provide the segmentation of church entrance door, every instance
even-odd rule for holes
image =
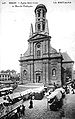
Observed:
[[[41,79],[41,78],[40,74],[36,74],[36,82],[39,83]]]

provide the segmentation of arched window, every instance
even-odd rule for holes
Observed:
[[[27,72],[25,69],[23,72],[23,76],[26,76]]]
[[[40,30],[40,24],[38,24],[38,30]]]
[[[52,72],[52,76],[56,76],[56,69],[53,69]]]
[[[40,17],[40,13],[41,13],[39,9],[38,11],[38,17]]]
[[[43,17],[45,17],[45,11],[43,9]]]
[[[35,49],[36,47],[36,52],[35,53],[37,54],[35,54],[37,58],[41,56],[41,43],[39,42],[37,43]]]
[[[43,23],[42,25],[42,29],[44,32],[45,28],[45,23]]]
[[[37,46],[37,48],[40,48],[40,43],[38,43]]]

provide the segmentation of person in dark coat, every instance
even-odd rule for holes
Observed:
[[[33,108],[33,102],[31,97],[30,101],[30,105],[29,108]]]
[[[23,116],[22,104],[21,106],[20,104],[20,117]]]
[[[25,115],[25,107],[22,103],[22,114]]]
[[[17,107],[17,112],[19,118],[20,116],[20,107],[21,106]]]
[[[57,86],[54,81],[54,90],[57,89]]]

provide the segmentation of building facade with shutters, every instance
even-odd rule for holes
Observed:
[[[21,72],[20,71],[21,75],[21,82],[28,83],[26,82],[39,83],[50,84],[54,84],[54,82],[57,84],[62,85],[63,81],[62,74],[62,66],[63,56],[61,52],[60,53],[60,49],[58,53],[51,45],[51,36],[49,36],[49,33],[48,22],[46,18],[47,9],[44,4],[40,4],[36,6],[35,11],[35,33],[33,30],[33,26],[31,23],[30,33],[28,41],[28,50],[22,55],[21,56],[19,62],[20,62]]]

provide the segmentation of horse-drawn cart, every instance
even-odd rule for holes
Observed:
[[[47,98],[47,103],[48,109],[54,110],[58,110],[62,107],[63,103],[63,95],[61,91],[60,90],[56,90],[52,92]]]

